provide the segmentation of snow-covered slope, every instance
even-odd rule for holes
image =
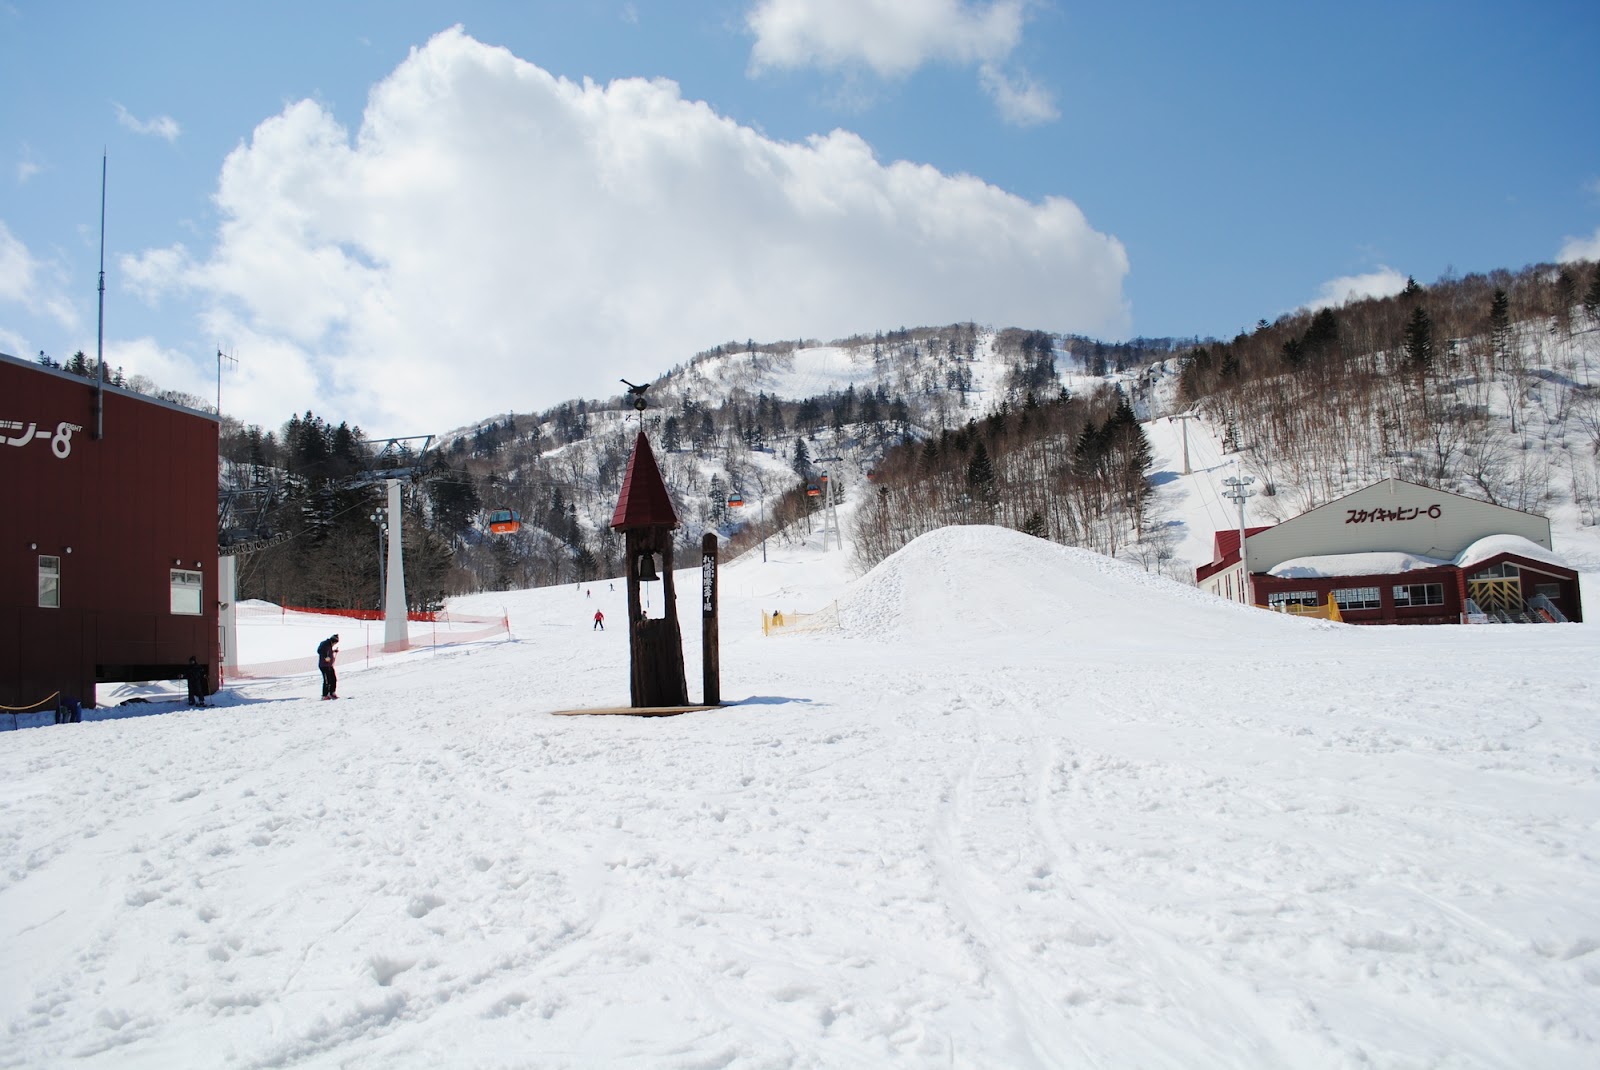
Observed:
[[[839,551],[777,540],[722,570],[722,710],[663,719],[550,716],[552,710],[625,702],[628,660],[620,591],[606,584],[478,596],[460,609],[509,614],[514,638],[346,666],[339,703],[319,702],[311,675],[241,685],[215,709],[5,733],[0,766],[0,1066],[499,1067],[1592,1066],[1600,1055],[1600,890],[1596,625],[1365,630],[1278,619],[1229,606],[1100,560],[990,528],[927,536],[857,581]],[[761,611],[820,611],[837,603],[839,627],[762,636]],[[681,602],[692,695],[699,694],[697,602]]]

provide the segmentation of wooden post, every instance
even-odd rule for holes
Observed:
[[[718,555],[717,535],[707,532],[702,540],[701,610],[702,616],[703,705],[711,706],[720,705],[720,671],[718,621],[718,596],[717,577]]]

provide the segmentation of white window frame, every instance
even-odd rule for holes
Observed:
[[[1439,583],[1396,584],[1393,589],[1393,596],[1397,607],[1424,607],[1444,605],[1443,584]],[[1411,591],[1420,587],[1423,591],[1423,598],[1419,600],[1411,598]],[[1435,591],[1438,595],[1437,600],[1430,597]]]
[[[1325,604],[1325,600],[1317,591],[1279,591],[1269,593],[1267,603],[1269,608],[1278,609],[1285,605],[1292,605],[1298,608],[1314,608]]]
[[[1332,593],[1340,609],[1348,610],[1381,609],[1380,591],[1377,586],[1367,587],[1335,589]]]
[[[43,608],[61,608],[61,557],[52,555],[38,555],[38,607]]]
[[[203,573],[197,570],[173,568],[169,571],[171,599],[170,610],[173,615],[203,615]]]

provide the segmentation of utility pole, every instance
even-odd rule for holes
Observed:
[[[1191,474],[1187,437],[1187,421],[1195,418],[1199,415],[1193,412],[1175,414],[1168,417],[1169,421],[1175,419],[1182,421],[1183,443],[1183,475]]]
[[[1245,500],[1255,493],[1245,488],[1256,481],[1251,477],[1229,476],[1221,481],[1226,489],[1222,496],[1236,503],[1238,507],[1239,553],[1242,570],[1241,591],[1246,604],[1254,604],[1249,587],[1250,570],[1246,556],[1246,535]]]
[[[376,508],[369,518],[377,527],[379,578],[379,600],[377,608],[382,609],[384,605],[385,583],[385,537],[387,530],[387,509],[381,506]]]
[[[107,170],[107,155],[103,150],[102,167],[102,189],[100,223],[100,248],[98,294],[96,391],[94,408],[96,424],[94,436],[97,440],[104,438],[104,386],[106,382],[104,350],[105,271],[104,266]]]

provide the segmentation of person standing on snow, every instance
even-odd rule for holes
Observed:
[[[597,609],[594,615],[592,630],[604,630],[604,617],[603,612]]]
[[[335,634],[322,641],[317,648],[318,664],[323,679],[322,700],[337,699],[337,677],[334,665],[338,649],[339,635]]]
[[[184,670],[184,675],[188,688],[188,695],[187,702],[189,706],[204,706],[205,690],[208,675],[206,667],[199,665],[195,656],[191,655]]]

